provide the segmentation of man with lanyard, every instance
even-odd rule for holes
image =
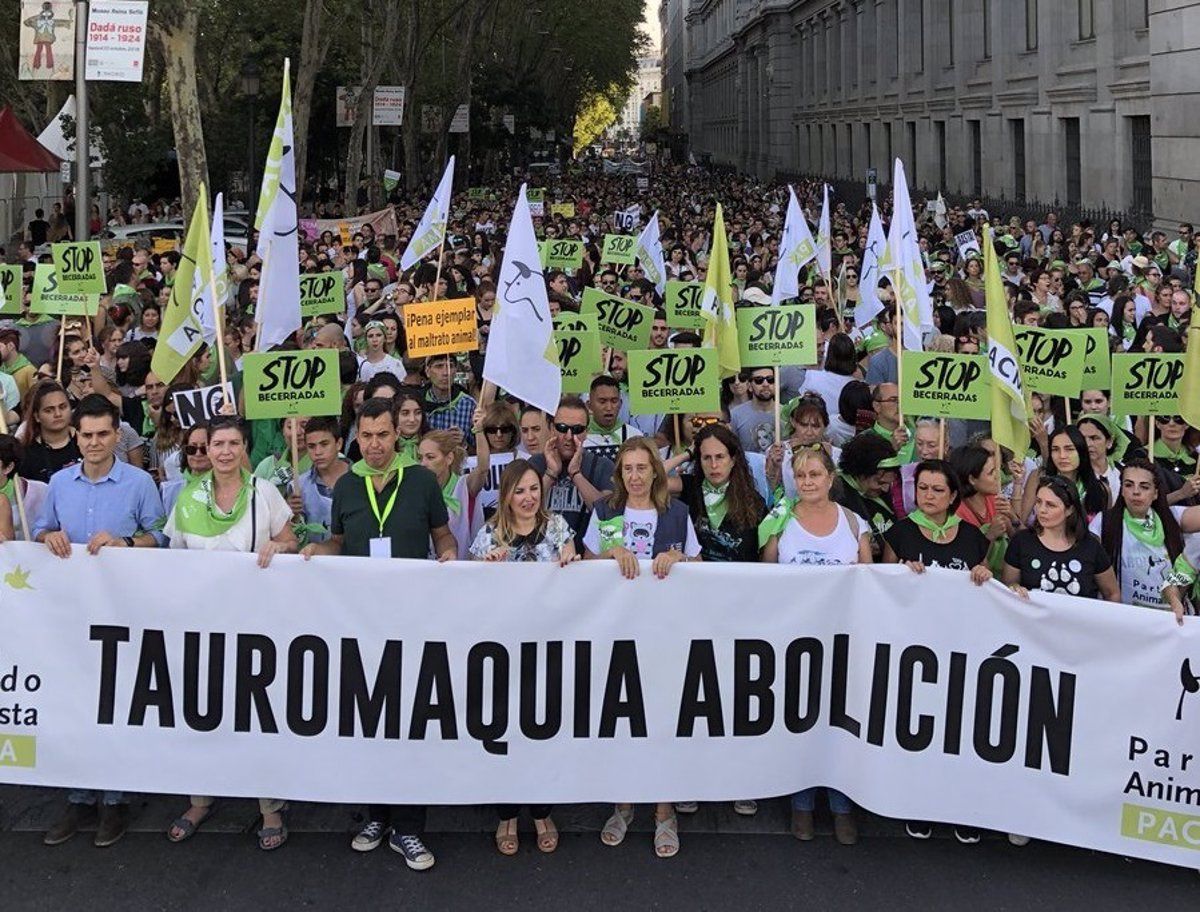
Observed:
[[[157,486],[148,473],[114,458],[119,437],[120,411],[102,395],[90,394],[81,401],[74,415],[76,438],[83,461],[53,474],[32,534],[35,540],[45,544],[53,554],[64,559],[72,555],[72,544],[85,545],[88,553],[96,556],[105,547],[159,547],[163,540],[160,530],[164,521],[164,510]],[[128,804],[124,792],[75,789],[68,794],[68,810],[44,836],[43,843],[52,846],[67,842],[96,812],[96,802],[100,800],[99,819],[94,845],[107,848],[124,836],[128,822]]]
[[[325,541],[329,539],[333,491],[336,482],[350,470],[350,462],[341,455],[342,441],[339,420],[333,416],[309,417],[304,429],[304,439],[312,467],[299,476],[299,495],[292,489],[288,502],[298,520],[297,535],[302,544]]]
[[[396,451],[397,427],[390,399],[366,399],[358,415],[356,438],[363,456],[333,486],[329,539],[307,544],[300,552],[307,559],[315,555],[346,555],[379,558],[427,559],[431,538],[439,561],[455,560],[458,545],[448,527],[449,515],[435,475],[424,467],[408,463]],[[422,805],[389,806],[370,805],[367,824],[352,840],[352,848],[362,852],[374,850],[388,837],[389,848],[403,856],[409,868],[422,871],[434,866],[435,857],[422,843],[427,807]]]
[[[459,430],[463,435],[464,445],[470,450],[475,446],[472,430],[474,415],[477,403],[466,391],[453,383],[454,371],[451,356],[435,356],[427,359],[424,366],[424,371],[428,384],[425,390],[424,399],[430,430]]]
[[[876,420],[871,430],[888,441],[897,452],[898,464],[903,465],[915,461],[915,438],[913,432],[907,425],[901,424],[899,411],[900,391],[896,383],[882,383],[874,388],[872,397],[876,414]]]
[[[595,377],[590,385],[588,403],[589,417],[584,447],[596,455],[612,460],[620,446],[627,439],[644,435],[634,426],[621,423],[620,416],[622,400],[619,382],[611,376],[603,375]]]

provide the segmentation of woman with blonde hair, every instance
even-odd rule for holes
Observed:
[[[583,539],[586,559],[611,559],[617,562],[622,576],[632,580],[640,574],[639,559],[652,560],[652,571],[659,579],[666,578],[675,562],[699,560],[701,549],[687,507],[670,496],[664,466],[653,441],[643,436],[625,440],[616,454],[612,494],[596,502]],[[673,806],[668,801],[656,804],[654,846],[656,855],[661,858],[673,857],[679,850],[678,828]],[[603,844],[615,846],[622,842],[634,815],[632,804],[618,804],[601,831]]]
[[[427,432],[421,439],[418,449],[419,463],[436,475],[449,516],[449,527],[458,545],[458,560],[467,560],[469,540],[469,496],[466,477],[460,474],[466,453],[456,433],[449,431],[440,430]],[[431,558],[436,556],[431,542]]]
[[[517,410],[507,401],[497,400],[486,406],[477,407],[473,417],[473,430],[477,455],[467,461],[467,484],[469,495],[475,499],[472,527],[477,530],[495,513],[498,500],[498,473],[515,459],[519,437]]]

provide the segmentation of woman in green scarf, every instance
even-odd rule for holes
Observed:
[[[213,470],[192,478],[181,491],[163,529],[172,549],[239,551],[257,553],[259,566],[266,567],[278,553],[295,553],[298,544],[290,526],[292,513],[279,491],[267,480],[252,477],[245,469],[247,440],[245,424],[237,416],[220,416],[210,421],[207,451]],[[282,815],[287,803],[277,799],[258,799],[264,825],[258,832],[258,846],[264,850],[275,850],[287,842],[288,832]],[[166,834],[172,842],[181,842],[191,837],[211,813],[213,798],[206,796],[192,796],[189,808],[172,823]]]
[[[420,460],[418,449],[421,438],[430,430],[427,417],[420,394],[410,390],[404,390],[396,395],[394,399],[397,419],[397,451],[411,464],[419,464]]]
[[[465,456],[465,450],[459,441],[459,436],[451,431],[439,430],[426,433],[418,446],[419,463],[435,474],[449,515],[449,527],[458,545],[458,560],[467,560],[471,541],[469,534],[469,491],[466,477],[460,473]],[[431,557],[437,556],[431,550]]]

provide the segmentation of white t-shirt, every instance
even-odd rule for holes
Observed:
[[[488,467],[489,471],[483,486],[475,496],[472,507],[470,529],[472,541],[486,522],[494,513],[498,503],[500,477],[506,467],[519,456],[515,453],[490,453]],[[479,464],[476,456],[470,456],[465,459],[462,470],[465,477]]]
[[[623,524],[624,546],[638,558],[649,560],[653,558],[653,548],[658,519],[658,511],[651,509],[635,509],[626,507],[623,514]],[[593,554],[600,555],[602,551],[600,544],[599,522],[597,515],[593,512],[583,539],[584,546]],[[687,521],[687,536],[684,552],[685,556],[692,558],[699,556],[701,550],[690,516]]]
[[[268,540],[281,533],[292,520],[292,512],[286,501],[276,488],[267,479],[255,478],[251,504],[242,519],[220,535],[209,537],[181,532],[175,524],[178,502],[167,519],[162,533],[170,540],[170,547],[180,549],[255,552]],[[256,540],[252,541],[252,529]]]
[[[820,395],[825,403],[827,414],[831,419],[839,414],[839,398],[844,387],[855,378],[821,369],[809,369],[805,375],[804,381],[800,388],[800,394],[811,391]]]
[[[48,483],[32,480],[26,480],[26,486],[22,496],[25,513],[32,523],[36,523],[36,519],[41,513],[41,508],[48,490]],[[14,533],[14,540],[24,540],[24,529],[20,520],[20,512],[14,496],[10,503]]]
[[[386,355],[378,362],[372,363],[364,358],[360,361],[358,375],[361,382],[369,382],[377,373],[390,372],[402,382],[407,375],[407,371],[402,362],[390,355]]]
[[[869,529],[865,521],[855,517],[858,534],[851,527],[845,508],[839,507],[837,524],[832,532],[825,536],[817,536],[807,531],[792,515],[778,541],[778,564],[788,563],[806,565],[850,565],[858,563],[859,549],[859,537],[868,534]]]
[[[1169,607],[1162,593],[1164,576],[1173,567],[1165,546],[1159,549],[1149,547],[1122,528],[1120,576],[1121,602],[1125,604],[1167,610]],[[1102,514],[1096,514],[1089,525],[1090,531],[1100,538],[1104,518]],[[1173,506],[1169,507],[1176,520],[1180,520],[1185,510],[1183,506]]]

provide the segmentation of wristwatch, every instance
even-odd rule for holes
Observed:
[[[131,548],[136,547],[135,540],[133,536],[124,536],[123,539],[125,546]]]

